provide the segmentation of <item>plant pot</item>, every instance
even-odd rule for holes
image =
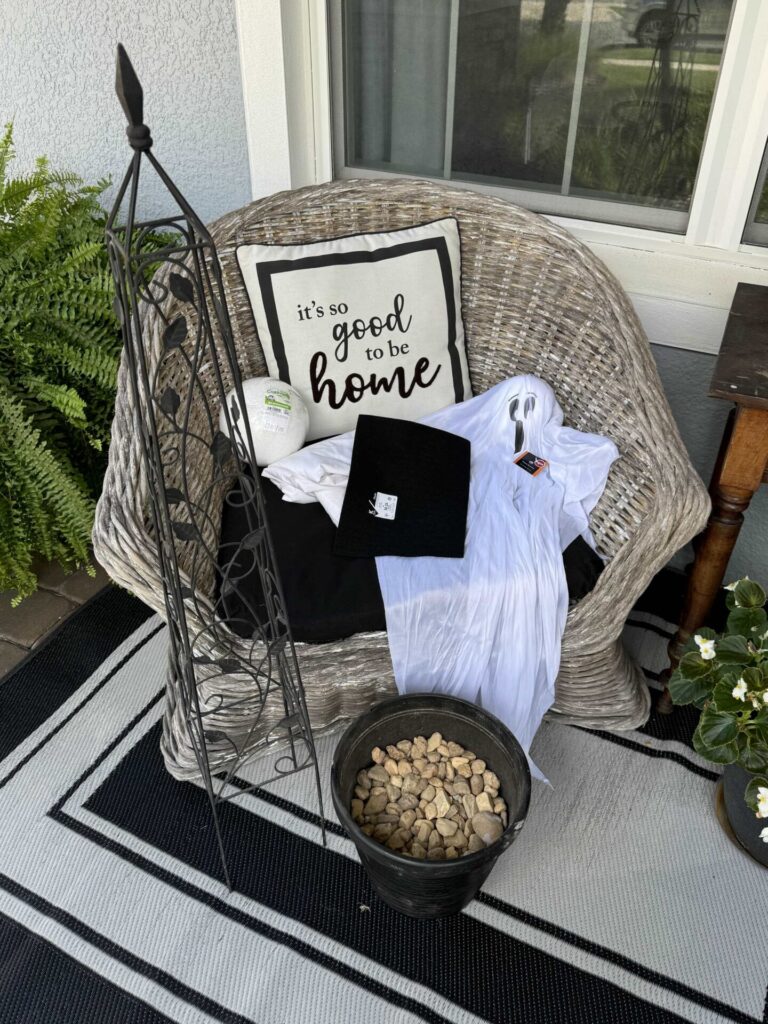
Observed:
[[[759,837],[760,832],[768,825],[768,819],[758,819],[744,800],[744,791],[752,776],[740,766],[731,764],[726,767],[722,775],[723,791],[723,799],[728,822],[736,838],[741,845],[758,863],[768,867],[768,843],[763,842]]]
[[[411,694],[387,700],[376,705],[349,726],[336,747],[332,769],[332,798],[338,818],[355,844],[362,863],[375,890],[388,905],[409,916],[426,919],[456,914],[469,903],[486,879],[500,855],[511,845],[522,827],[528,810],[531,782],[527,760],[521,746],[506,726],[487,712],[466,701],[435,694]],[[371,750],[419,735],[429,736],[436,731],[476,753],[501,780],[501,793],[508,806],[508,825],[499,840],[483,850],[448,861],[419,860],[391,851],[363,833],[351,816],[350,809],[357,773],[371,764]]]

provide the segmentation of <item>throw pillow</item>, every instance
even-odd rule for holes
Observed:
[[[302,396],[310,412],[309,441],[354,430],[360,412],[416,420],[433,411],[471,397],[461,313],[459,232],[456,218],[445,219],[396,231],[357,235],[299,245],[239,245],[237,255],[270,376],[291,384]]]

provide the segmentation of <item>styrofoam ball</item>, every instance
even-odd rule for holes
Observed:
[[[279,380],[263,377],[245,380],[242,385],[247,417],[249,422],[257,464],[261,467],[266,466],[297,451],[305,442],[309,424],[309,414],[303,399],[293,387]],[[236,419],[239,406],[235,392],[231,391],[227,396],[226,402],[232,418],[243,437],[246,437],[243,425]],[[220,428],[222,433],[229,434],[223,408],[220,413]],[[242,456],[247,457],[244,450]]]

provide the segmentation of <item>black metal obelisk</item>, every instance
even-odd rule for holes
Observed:
[[[226,884],[231,888],[220,815],[222,804],[307,767],[314,772],[321,824],[324,820],[317,758],[300,673],[287,618],[258,479],[249,422],[238,410],[246,408],[220,264],[212,237],[153,154],[151,133],[144,120],[142,87],[123,46],[117,46],[116,93],[128,121],[127,137],[134,154],[107,221],[106,241],[116,288],[115,307],[120,320],[140,458],[146,483],[146,526],[154,544],[157,587],[162,589],[170,643],[170,682],[180,740],[190,744],[212,813],[212,823]],[[239,488],[248,520],[248,533],[240,545],[253,561],[263,588],[264,600],[254,607],[251,595],[242,594],[250,640],[247,644],[232,632],[221,613],[220,595],[236,593],[240,578],[222,573],[216,548],[222,494]],[[140,185],[144,169],[158,176],[173,211],[162,218],[139,220]],[[238,773],[258,758],[259,771],[269,761],[268,778],[253,782]],[[283,716],[267,728],[262,720],[269,701],[282,703]],[[200,459],[213,468],[207,484],[200,484]],[[278,746],[278,760],[270,762],[268,752]],[[233,389],[237,402],[225,400]]]

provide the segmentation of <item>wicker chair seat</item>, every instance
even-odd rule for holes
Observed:
[[[211,228],[222,266],[235,339],[244,378],[266,373],[266,368],[234,252],[243,243],[298,243],[356,233],[395,229],[452,215],[459,220],[462,256],[462,300],[470,373],[475,394],[512,375],[532,372],[552,385],[570,427],[612,437],[621,453],[591,520],[598,549],[610,559],[594,590],[568,613],[552,717],[590,727],[633,730],[647,719],[650,697],[642,673],[624,651],[619,637],[630,609],[656,572],[705,525],[709,509],[708,494],[692,467],[665,398],[648,342],[624,291],[600,261],[566,231],[543,218],[504,201],[432,182],[403,180],[337,182],[271,196],[221,218]],[[164,616],[163,591],[149,518],[147,484],[141,462],[126,366],[120,371],[109,463],[94,529],[95,555],[113,578]],[[395,690],[386,633],[371,633],[324,645],[296,644],[312,724],[317,731],[357,714]],[[218,738],[208,745],[212,769],[227,762],[234,747],[259,741],[251,728],[256,712],[273,725],[284,713],[281,701],[246,691],[250,676],[212,674],[198,666],[199,699]],[[162,746],[167,767],[177,779],[197,777],[197,765],[177,699],[177,681],[169,671]],[[198,650],[216,655],[208,630],[213,612],[213,573],[194,576],[190,551],[179,545],[179,562],[195,579],[196,595],[188,614]],[[162,321],[150,308],[144,323],[151,342],[150,365],[160,366],[160,382],[174,371],[162,364]],[[197,478],[185,483],[201,492],[211,489],[210,461],[200,459]],[[216,495],[207,543],[215,549],[223,493]],[[233,637],[228,656],[249,657],[254,643]],[[215,712],[223,695],[243,698],[225,714]],[[184,399],[182,375],[171,381]]]

